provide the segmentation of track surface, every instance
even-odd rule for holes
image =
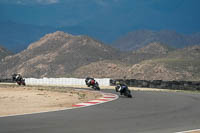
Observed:
[[[4,117],[0,118],[0,133],[170,133],[187,130],[200,128],[200,94],[196,94],[175,92],[154,92],[132,91],[134,98],[130,99],[122,97],[119,97],[119,99],[111,102],[83,108],[53,112],[20,116]],[[102,90],[105,92],[115,92],[112,90]]]

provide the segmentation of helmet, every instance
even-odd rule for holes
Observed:
[[[118,81],[116,81],[115,84],[118,85],[121,83]]]

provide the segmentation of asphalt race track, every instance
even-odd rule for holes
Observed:
[[[68,110],[36,114],[17,116],[4,117],[0,117],[0,133],[172,133],[180,131],[195,129],[200,129],[200,94],[196,94],[179,92],[154,92],[136,91],[132,91],[134,98],[131,99],[120,96],[117,100],[110,102],[93,106]],[[115,93],[114,90],[102,90],[105,92],[111,92]]]

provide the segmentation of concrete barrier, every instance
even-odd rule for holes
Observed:
[[[43,85],[58,86],[68,86],[72,85],[73,86],[78,85],[76,86],[81,86],[85,85],[85,79],[73,78],[43,78],[39,79],[33,78],[25,78],[25,81],[27,85]],[[110,79],[108,78],[100,79],[96,78],[98,79],[95,78],[95,79],[99,84],[101,86],[110,86]]]

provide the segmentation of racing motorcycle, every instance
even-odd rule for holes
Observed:
[[[21,80],[16,81],[18,85],[25,85],[23,86],[27,85],[25,83],[25,79],[21,79]]]
[[[99,92],[100,88],[98,83],[95,79],[94,81],[94,78],[89,78],[89,77],[85,79],[85,82],[88,87],[92,86],[91,87],[95,90],[98,90]]]
[[[120,95],[123,95],[129,98],[132,98],[131,91],[129,90],[127,85],[123,84],[120,84],[115,87],[116,92],[120,92]]]
[[[24,80],[20,74],[13,74],[12,76],[12,80],[18,84],[19,85],[25,85],[23,86],[27,85],[25,83],[25,78]]]

